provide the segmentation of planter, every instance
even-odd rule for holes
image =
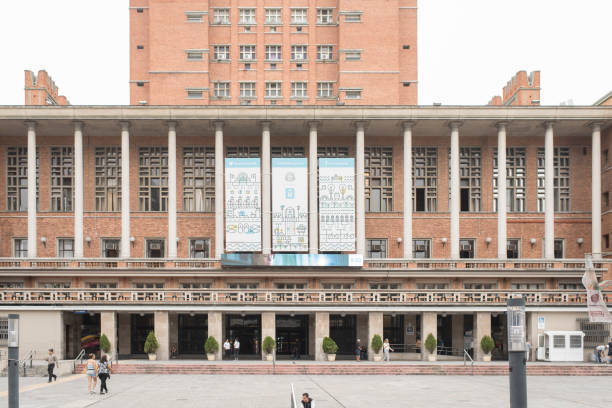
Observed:
[[[155,353],[152,353],[148,354],[149,361],[150,360],[156,360],[156,356],[157,357]]]
[[[382,361],[382,356],[380,355],[374,355],[373,357],[373,361],[378,362]]]
[[[483,357],[482,356],[484,362],[491,362],[491,354],[484,354]]]
[[[327,354],[327,357],[328,361],[335,361],[336,358],[336,354]]]
[[[210,361],[214,361],[215,359],[215,353],[207,353],[207,360]]]
[[[435,354],[428,354],[427,358],[428,360],[428,361],[432,362],[436,361],[436,359],[437,355]]]
[[[271,354],[266,354],[266,356],[265,356],[267,361],[273,361],[273,354],[269,353]]]

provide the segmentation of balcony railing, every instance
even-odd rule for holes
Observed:
[[[360,306],[367,305],[393,305],[400,306],[423,305],[493,305],[504,306],[509,298],[517,296],[525,297],[527,305],[586,305],[586,292],[575,290],[319,290],[315,289],[311,290],[221,289],[200,289],[194,290],[174,289],[50,289],[0,289],[0,304],[69,304],[80,305],[137,304],[204,305],[291,305],[295,306],[330,305]],[[603,293],[604,302],[612,301],[612,293]]]

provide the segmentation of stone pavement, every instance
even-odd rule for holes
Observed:
[[[509,406],[508,397],[508,378],[503,376],[348,376],[285,376],[163,375],[113,375],[109,383],[110,394],[101,396],[87,394],[87,380],[82,374],[62,378],[55,383],[47,384],[46,379],[37,377],[21,378],[22,391],[20,395],[20,408],[82,408],[86,407],[103,408],[169,407],[174,408],[200,407],[241,408],[255,408],[290,407],[290,383],[294,384],[296,393],[309,392],[317,402],[317,408],[345,408],[446,407],[460,408],[467,407],[505,408]],[[560,408],[573,407],[608,408],[612,406],[611,377],[533,377],[528,377],[529,406],[535,408]],[[7,407],[7,377],[0,378],[0,407]]]

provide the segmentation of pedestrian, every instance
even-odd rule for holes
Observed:
[[[360,339],[357,339],[356,343],[355,350],[356,361],[361,361],[361,355],[362,347],[360,341]]]
[[[604,362],[603,360],[604,358],[606,346],[604,345],[599,345],[595,347],[596,361],[596,362],[600,363]]]
[[[307,393],[303,393],[302,398],[302,402],[301,400],[302,406],[304,408],[315,408],[315,403],[313,399],[309,397],[309,394]]]
[[[227,337],[223,345],[223,347],[225,352],[225,356],[226,360],[230,360],[231,358],[231,344],[228,338],[227,340]]]
[[[240,343],[238,338],[235,338],[233,346],[234,350],[234,360],[238,360],[239,358],[240,347]]]
[[[97,375],[98,365],[95,359],[95,354],[91,353],[93,354],[89,354],[89,358],[86,364],[86,375],[88,379],[88,390],[90,394],[94,394],[97,383]]]
[[[612,364],[612,338],[611,338],[609,343],[608,344],[608,363],[611,364]]]
[[[395,350],[390,346],[389,339],[387,338],[385,338],[383,345],[384,361],[390,361],[390,352],[392,352]]]
[[[53,373],[53,372],[56,365],[59,367],[58,361],[56,356],[54,355],[54,351],[52,348],[48,350],[49,354],[47,358],[48,366],[48,383],[52,382],[52,379],[56,381],[58,376]]]
[[[531,350],[532,347],[530,342],[527,340],[525,344],[526,348],[526,361],[528,361],[530,360]]]
[[[293,353],[293,360],[299,360],[300,358],[300,347],[301,349],[300,339],[296,339],[295,341]]]
[[[103,355],[100,360],[100,364],[98,366],[98,378],[100,378],[101,382],[100,390],[100,394],[108,393],[108,389],[106,383],[106,382],[110,377],[111,369],[108,362],[106,355]]]

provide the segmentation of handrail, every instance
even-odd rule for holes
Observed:
[[[297,400],[296,400],[294,387],[293,383],[290,384],[291,392],[291,408],[298,408]]]
[[[85,349],[81,349],[77,356],[73,360],[73,373],[76,369],[76,361],[80,359],[82,364],[83,356],[84,356],[86,352]]]
[[[464,366],[465,368],[467,360],[468,359],[471,361],[471,374],[473,377],[474,373],[474,361],[466,349],[463,349],[463,354]],[[468,358],[466,360],[466,356]]]
[[[31,349],[22,360],[19,360],[20,363],[22,363],[23,371],[23,375],[25,378],[26,374],[26,369],[27,363],[29,360],[31,369],[33,366],[33,358],[35,353],[35,349]]]

